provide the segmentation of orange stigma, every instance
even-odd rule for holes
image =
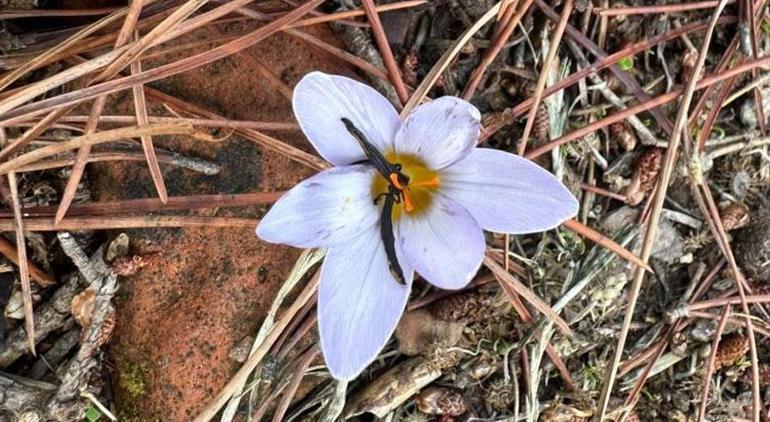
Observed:
[[[419,215],[429,208],[434,194],[439,187],[441,182],[438,172],[431,169],[418,157],[406,154],[397,154],[387,151],[384,155],[388,163],[395,163],[399,170],[393,169],[384,177],[380,174],[375,174],[372,183],[372,198],[375,199],[388,194],[393,190],[398,192],[392,192],[398,195],[397,202],[393,205],[392,216],[394,222],[402,216],[407,214]]]

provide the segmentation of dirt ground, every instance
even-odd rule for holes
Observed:
[[[116,335],[110,347],[111,362],[114,366],[113,386],[120,420],[153,420],[176,421],[190,420],[219,390],[240,365],[229,357],[232,348],[244,338],[255,333],[281,284],[299,253],[296,249],[266,244],[257,240],[252,230],[228,229],[131,230],[132,253],[149,256],[145,267],[136,274],[123,279],[117,303],[118,323]],[[288,189],[312,171],[281,156],[266,151],[247,140],[222,132],[217,135],[227,139],[217,144],[175,140],[156,140],[156,146],[211,160],[223,167],[217,176],[205,176],[169,167],[162,168],[170,195],[259,192]],[[233,119],[285,122],[293,120],[289,101],[267,84],[242,56],[232,57],[154,85],[158,89]],[[283,34],[278,34],[249,50],[272,70],[291,88],[303,74],[315,69],[330,70],[329,62],[301,43]],[[114,163],[92,167],[90,173],[97,201],[153,196],[155,191],[144,163]],[[273,134],[309,151],[309,145],[298,131]],[[260,216],[264,208],[212,211],[218,215]],[[130,97],[124,94],[110,112],[131,112]],[[330,28],[320,27],[311,30],[312,34],[336,44]],[[236,23],[221,30],[247,30],[245,26]]]

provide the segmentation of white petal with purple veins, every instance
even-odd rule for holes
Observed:
[[[419,215],[404,215],[397,222],[398,240],[405,256],[414,266],[414,270],[432,284],[445,289],[457,289],[466,286],[477,272],[483,259],[485,250],[485,241],[482,229],[470,214],[463,207],[452,200],[434,193],[430,206]]]
[[[439,170],[459,160],[469,154],[475,146],[480,132],[480,113],[475,107],[466,101],[455,97],[441,97],[430,102],[419,106],[408,116],[396,136],[395,147],[397,152],[415,155],[424,161],[430,169]]]
[[[334,168],[320,172],[298,184],[277,201],[257,227],[257,234],[261,239],[273,243],[282,243],[297,247],[325,247],[346,241],[375,225],[379,218],[379,209],[373,202],[371,190],[372,181],[375,176],[375,171],[372,167],[364,165],[355,165]]]
[[[393,332],[405,307],[409,295],[413,273],[406,262],[401,263],[407,283],[403,285],[396,282],[388,268],[388,263],[379,231],[374,226],[352,240],[330,248],[322,267],[318,301],[318,321],[321,344],[326,363],[331,373],[336,379],[350,380],[356,377],[367,365],[373,361],[385,345]]]
[[[348,118],[379,151],[392,150],[394,137],[401,124],[398,114],[390,102],[371,87],[346,77],[330,75],[319,72],[310,72],[295,87],[293,97],[293,107],[295,115],[303,132],[323,158],[335,165],[345,165],[366,159],[364,153],[357,141],[351,136],[340,118]]]
[[[575,216],[578,209],[578,202],[566,187],[550,173],[533,162],[512,154],[496,150],[477,148],[466,158],[441,171],[441,191],[467,209],[484,229],[490,231],[515,234],[524,234],[545,231],[556,227],[566,220]]]

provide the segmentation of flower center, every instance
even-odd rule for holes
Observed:
[[[407,185],[402,184],[395,173],[390,175],[390,182],[379,174],[375,175],[372,185],[372,197],[377,198],[388,193],[389,184],[392,184],[402,192],[403,198],[402,202],[394,204],[392,218],[396,219],[400,217],[404,211],[410,214],[418,215],[428,208],[432,200],[432,193],[439,187],[440,180],[437,172],[428,168],[424,162],[417,157],[406,154],[397,154],[391,151],[384,154],[388,162],[401,165],[401,172],[410,179]]]

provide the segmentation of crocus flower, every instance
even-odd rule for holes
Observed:
[[[553,175],[531,162],[507,152],[476,147],[480,131],[480,113],[472,104],[455,97],[442,97],[415,108],[403,121],[388,100],[368,86],[348,78],[315,72],[306,75],[295,87],[292,107],[302,130],[320,155],[335,166],[317,174],[293,187],[269,211],[257,228],[257,235],[265,241],[305,248],[329,248],[321,270],[318,298],[318,321],[322,350],[329,370],[336,379],[349,380],[356,377],[379,353],[393,333],[407,302],[415,271],[428,282],[443,289],[458,289],[467,285],[478,271],[486,251],[483,230],[521,235],[552,229],[577,213],[577,200]],[[379,171],[349,128],[357,131],[399,174],[391,180]],[[383,224],[392,224],[394,257],[388,257]],[[394,259],[403,272],[401,284],[392,266]],[[392,209],[390,217],[381,213],[389,198]]]

